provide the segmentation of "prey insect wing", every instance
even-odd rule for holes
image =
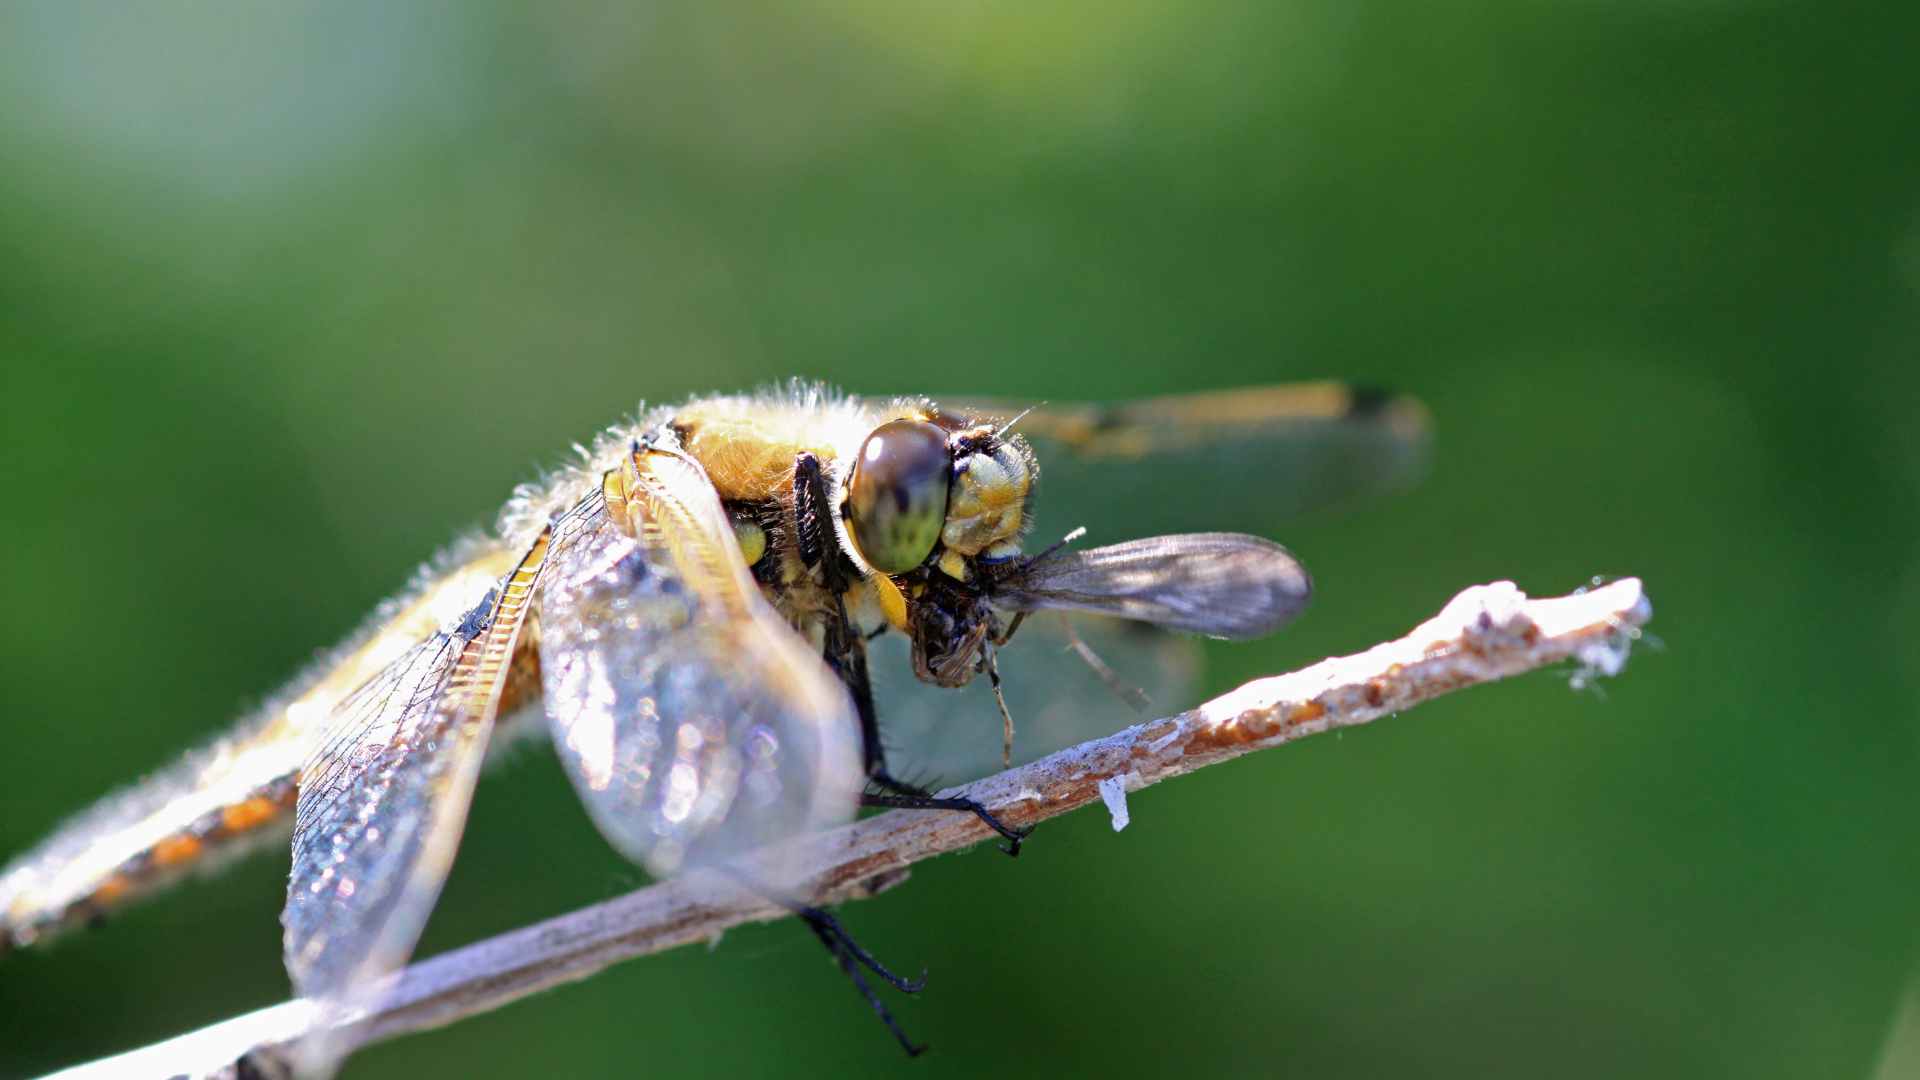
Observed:
[[[1305,609],[1312,587],[1305,569],[1281,546],[1259,537],[1229,533],[1191,533],[1146,538],[1084,550],[1061,550],[1008,568],[992,589],[994,604],[1018,611],[1056,610],[1107,614],[1179,631],[1242,641],[1272,633]]]
[[[766,600],[748,572],[727,518],[701,467],[673,451],[641,448],[608,481],[608,496],[590,499],[584,539],[561,550],[540,600],[541,664],[547,714],[556,751],[597,826],[615,847],[659,876],[718,861],[850,818],[862,783],[856,721],[847,692]],[[761,868],[760,880],[783,886],[778,869]]]

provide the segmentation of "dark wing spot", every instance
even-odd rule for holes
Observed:
[[[1349,388],[1348,414],[1357,417],[1370,417],[1380,415],[1397,395],[1383,387],[1355,385]]]

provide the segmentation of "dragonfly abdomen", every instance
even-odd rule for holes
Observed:
[[[67,929],[99,920],[108,913],[196,871],[213,868],[287,837],[300,767],[333,708],[392,660],[487,592],[513,560],[497,543],[459,544],[415,580],[415,585],[228,736],[83,811],[42,844],[0,868],[0,951],[33,944]],[[537,660],[516,654],[504,697],[507,713],[519,708],[539,689]]]
[[[158,836],[111,865],[97,853],[77,851],[73,860],[62,863],[55,852],[46,853],[46,881],[34,882],[34,865],[18,866],[7,877],[22,876],[19,881],[0,881],[0,896],[8,905],[0,914],[0,951],[36,944],[67,930],[97,922],[116,909],[198,871],[208,870],[286,838],[296,791],[295,774],[289,771],[229,804],[200,814],[186,825]]]

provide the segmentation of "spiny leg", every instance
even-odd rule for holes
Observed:
[[[834,915],[819,907],[793,898],[734,866],[723,871],[744,888],[783,907],[800,919],[828,952],[884,1025],[911,1058],[927,1050],[926,1044],[916,1045],[911,1041],[860,969],[865,969],[896,990],[910,995],[919,993],[927,985],[924,968],[919,978],[906,978],[893,972],[856,941]]]
[[[865,807],[903,809],[944,810],[970,813],[1009,842],[999,849],[1009,856],[1017,857],[1023,841],[1031,834],[1032,828],[1010,826],[1002,822],[979,802],[965,797],[937,798],[922,789],[895,779],[883,772],[869,775],[870,782],[875,788],[899,793],[893,794],[870,792],[861,795],[860,804]]]
[[[924,980],[903,980],[886,970],[854,942],[831,916],[817,908],[796,909],[796,914],[803,919],[909,1057],[917,1057],[928,1048],[926,1044],[914,1044],[906,1034],[860,970],[865,966],[891,985],[908,993],[914,993],[924,986]]]
[[[851,693],[860,721],[865,767],[873,791],[861,795],[861,806],[884,808],[949,810],[970,813],[1009,842],[1000,850],[1017,857],[1021,843],[1032,831],[1006,825],[979,802],[965,798],[935,798],[927,790],[895,778],[887,769],[867,665],[864,637],[856,631],[846,613],[844,599],[849,580],[833,539],[825,472],[817,457],[808,451],[796,457],[794,486],[795,532],[803,561],[820,568],[827,588],[837,601],[826,621],[822,658]]]

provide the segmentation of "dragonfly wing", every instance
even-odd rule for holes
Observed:
[[[540,598],[540,651],[544,701],[556,751],[600,831],[617,849],[658,876],[714,862],[852,817],[863,782],[855,717],[848,694],[813,650],[769,607],[749,573],[717,497],[699,465],[670,451],[637,449],[610,486],[584,540],[560,552]]]
[[[1170,714],[1191,704],[1201,668],[1200,642],[1141,624],[1107,616],[1045,612],[1027,618],[1013,640],[994,653],[1015,729],[1013,761],[1020,764],[1152,718]],[[955,785],[1002,769],[1001,717],[986,679],[978,677],[957,690],[929,685],[913,677],[907,637],[889,632],[868,644],[878,710],[890,766],[898,776],[929,786]]]
[[[515,570],[471,609],[458,626],[436,632],[401,656],[337,707],[300,775],[288,900],[283,916],[285,961],[297,993],[330,1005],[337,1020],[382,989],[382,978],[404,964],[428,918],[453,860],[511,659],[549,541],[544,533]],[[303,1072],[330,1073],[342,1047],[322,1029],[301,1048]]]
[[[1012,419],[1031,407],[1012,429],[1033,444],[1041,466],[1035,503],[1036,539],[1044,544],[1084,524],[1095,542],[1200,528],[1269,531],[1278,522],[1306,511],[1409,486],[1424,472],[1430,441],[1428,413],[1418,400],[1324,382],[1168,396],[1118,404],[1041,404],[989,399],[946,402],[947,407],[989,419]]]

